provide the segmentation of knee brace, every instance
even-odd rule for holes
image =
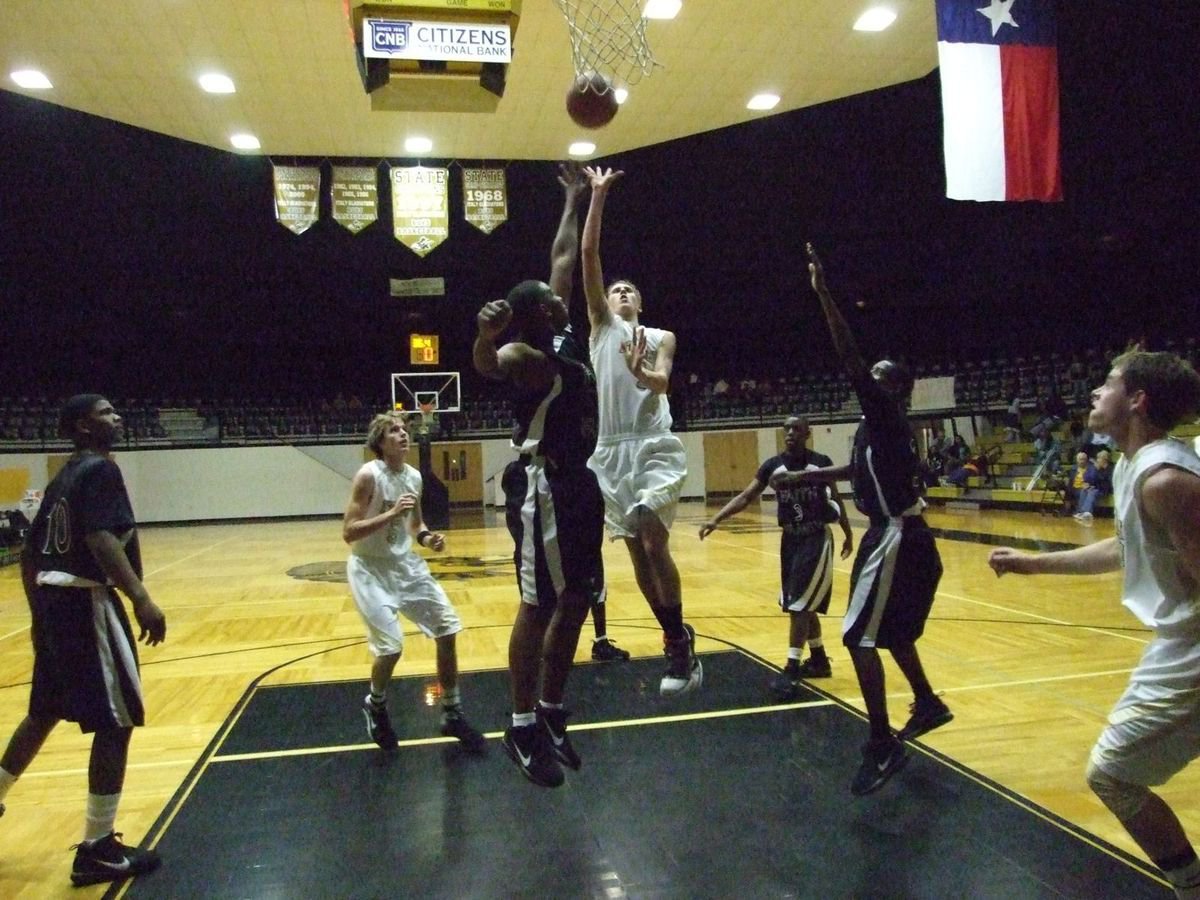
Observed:
[[[1086,776],[1089,787],[1112,813],[1122,822],[1127,821],[1137,815],[1150,797],[1150,791],[1146,786],[1134,784],[1114,778],[1089,761]]]

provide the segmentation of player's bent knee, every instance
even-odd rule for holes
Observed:
[[[1111,812],[1121,821],[1128,821],[1137,815],[1145,805],[1151,795],[1148,787],[1120,780],[1108,774],[1090,761],[1086,773],[1087,782],[1090,788]]]

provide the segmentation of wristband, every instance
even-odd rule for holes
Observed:
[[[423,547],[425,546],[424,541],[426,537],[432,536],[432,532],[428,530],[421,530],[416,537],[416,541],[419,545]]]

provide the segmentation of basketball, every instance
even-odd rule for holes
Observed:
[[[602,127],[610,122],[616,114],[618,105],[612,86],[604,76],[598,73],[590,73],[577,77],[567,93],[566,102],[567,111],[572,120],[582,127],[592,129]]]

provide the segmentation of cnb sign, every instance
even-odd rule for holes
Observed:
[[[511,61],[511,33],[509,24],[460,24],[444,22],[366,18],[363,22],[363,56],[373,58],[507,63]]]

